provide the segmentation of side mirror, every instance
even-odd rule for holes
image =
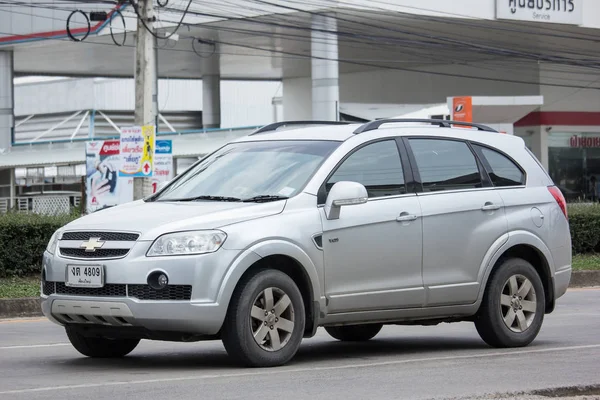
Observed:
[[[362,204],[366,203],[368,199],[368,194],[366,189],[361,183],[346,181],[341,181],[334,184],[328,195],[325,206],[325,212],[327,219],[331,220],[339,218],[340,211],[342,206],[346,206]]]

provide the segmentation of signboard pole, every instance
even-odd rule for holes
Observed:
[[[154,13],[152,0],[139,0],[138,5],[139,17],[137,23],[136,48],[135,69],[134,68],[135,80],[135,125],[142,127],[152,126],[153,132],[155,128],[157,111],[156,103],[157,99],[156,70],[156,55],[155,46],[156,42],[152,34],[154,31],[153,15]],[[151,174],[142,177],[134,176],[134,200],[138,200],[152,194],[152,187],[150,178]],[[151,139],[154,140],[154,132]],[[152,152],[154,147],[152,143]]]

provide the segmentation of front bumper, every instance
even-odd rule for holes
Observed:
[[[197,304],[189,302],[151,301],[138,301],[126,298],[104,298],[51,295],[42,297],[41,306],[43,314],[52,321],[60,325],[72,324],[95,325],[101,325],[115,327],[139,327],[154,331],[166,331],[205,335],[213,335],[218,333],[222,325],[224,318],[223,307],[217,304]]]
[[[71,259],[47,253],[43,256],[42,309],[44,315],[59,325],[72,324],[100,325],[122,327],[137,327],[153,330],[167,331],[206,335],[213,335],[219,332],[227,311],[227,304],[219,304],[218,293],[228,269],[239,251],[220,249],[215,253],[193,256],[145,257],[150,242],[137,242],[125,258],[107,260],[83,259]],[[105,276],[105,284],[103,289],[74,289],[65,286],[66,268],[71,265],[102,265]],[[169,279],[169,291],[161,292],[151,290],[147,285],[148,276],[155,271],[165,272]]]

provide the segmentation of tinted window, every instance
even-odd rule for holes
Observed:
[[[475,157],[467,145],[463,142],[449,140],[431,139],[410,139],[410,144],[415,157],[423,186],[424,191],[458,190],[463,189],[478,188],[482,187],[482,183],[480,174]]]
[[[361,183],[366,187],[369,197],[379,197],[403,194],[406,193],[403,171],[397,146],[394,139],[370,144],[356,151],[347,158],[339,167],[327,183],[326,188],[328,192],[334,184],[340,181],[351,181]]]
[[[491,170],[489,175],[492,181],[495,186],[516,186],[524,184],[524,175],[520,169],[509,159],[503,155],[493,150],[478,146],[490,166]]]

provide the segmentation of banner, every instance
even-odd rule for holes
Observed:
[[[452,120],[459,122],[473,123],[473,116],[472,97],[467,96],[465,97],[453,97]]]
[[[163,183],[170,181],[174,176],[173,154],[172,147],[172,140],[156,140],[154,160],[154,172],[152,182],[153,194],[157,191]]]
[[[86,211],[90,213],[105,208],[125,203],[133,200],[133,179],[119,178],[120,152],[120,144],[119,140],[109,140],[101,141],[86,142]]]
[[[119,171],[119,175],[125,177],[152,177],[154,169],[155,126],[151,125],[127,127],[121,129],[120,151],[121,157],[121,166]]]

